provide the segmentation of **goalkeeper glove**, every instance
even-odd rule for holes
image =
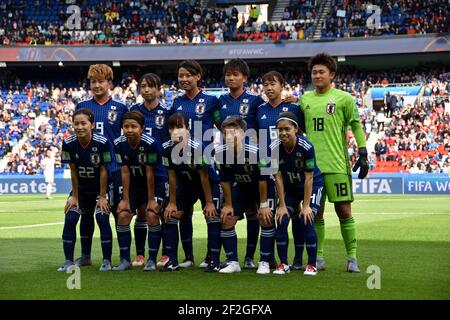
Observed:
[[[357,172],[358,168],[360,169],[358,176],[359,179],[362,179],[366,177],[368,173],[369,167],[369,165],[367,157],[367,150],[365,147],[361,147],[360,149],[359,147],[359,157],[353,167],[353,172]]]

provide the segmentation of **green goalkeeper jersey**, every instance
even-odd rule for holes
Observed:
[[[362,130],[359,113],[352,97],[349,93],[333,88],[323,94],[319,94],[314,91],[305,93],[301,98],[300,107],[304,114],[305,120],[305,128],[308,139],[313,143],[316,153],[317,165],[323,173],[332,173],[351,174],[351,170],[348,155],[347,129],[351,127],[359,147],[365,147],[365,139]]]

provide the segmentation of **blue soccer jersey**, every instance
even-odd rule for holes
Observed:
[[[203,155],[203,151],[202,144],[196,141],[189,139],[186,148],[188,154],[183,154],[180,147],[180,153],[175,155],[177,149],[173,152],[174,148],[178,146],[171,140],[170,140],[162,144],[162,161],[163,165],[170,169],[174,170],[177,176],[177,183],[193,186],[197,185],[201,185],[198,170],[203,168],[207,168],[210,181],[219,182],[219,177],[210,164],[210,159],[206,159]]]
[[[88,194],[98,194],[100,191],[100,167],[103,165],[107,166],[112,160],[112,154],[109,142],[107,138],[99,134],[93,133],[92,138],[89,143],[85,146],[81,144],[76,135],[72,135],[63,140],[61,159],[63,163],[74,164],[78,174],[78,187],[79,191]]]
[[[189,128],[192,136],[197,140],[201,141],[206,130],[214,128],[214,124],[218,124],[220,116],[219,112],[220,106],[219,100],[217,97],[207,94],[201,91],[191,100],[186,94],[181,94],[174,99],[172,107],[172,112],[178,112],[186,115],[189,120]],[[194,123],[201,124],[201,129],[202,137],[195,137],[195,133],[199,134],[200,132],[199,127],[196,131],[195,129]],[[211,136],[211,141],[214,139]]]
[[[114,153],[113,141],[121,136],[121,121],[123,116],[128,110],[126,105],[118,101],[111,98],[105,103],[101,105],[96,102],[94,98],[83,101],[77,104],[76,109],[86,108],[92,111],[94,115],[96,132],[101,134],[110,140],[112,152]],[[117,162],[113,153],[112,161],[109,167],[109,171],[112,172],[119,170],[120,166],[116,163]]]
[[[170,107],[160,102],[154,109],[150,110],[145,107],[144,103],[136,104],[131,107],[129,111],[138,111],[144,115],[145,121],[145,132],[153,138],[157,140],[160,145],[169,139],[168,127],[167,125],[168,119],[172,112]]]
[[[268,149],[272,142],[278,139],[278,131],[276,127],[278,118],[280,113],[288,111],[294,113],[297,117],[299,121],[299,126],[303,129],[303,115],[298,105],[282,101],[279,105],[274,107],[269,103],[265,103],[259,106],[257,110],[257,129],[261,130],[265,130],[264,132],[266,136],[266,141],[261,140],[263,137],[259,131],[259,143],[261,149],[263,146]]]
[[[287,150],[282,144],[280,140],[275,140],[270,147],[271,147],[272,163],[272,167],[278,168],[282,175],[286,190],[293,189],[297,190],[301,189],[302,190],[304,186],[305,176],[304,172],[313,172],[313,186],[319,186],[323,184],[322,174],[316,164],[316,160],[315,156],[314,147],[304,136],[297,135],[297,140],[292,150]]]
[[[151,165],[154,169],[154,175],[157,176],[158,172],[157,164],[160,163],[161,157],[161,150],[159,144],[151,137],[145,134],[143,134],[138,144],[135,146],[130,145],[125,136],[120,137],[114,141],[117,163],[122,166],[128,166],[130,173],[130,188],[137,189],[147,189],[147,182],[146,167]]]
[[[256,128],[256,120],[257,108],[262,104],[264,104],[264,100],[258,95],[245,90],[240,96],[236,98],[232,97],[229,93],[219,96],[220,106],[220,124],[224,121],[226,117],[234,115],[238,115],[247,122],[247,129]]]
[[[215,153],[215,165],[219,172],[221,182],[228,182],[242,184],[254,184],[260,181],[266,181],[269,176],[261,174],[260,168],[266,166],[265,162],[259,159],[259,151],[257,145],[244,144],[244,148],[239,155],[235,155],[233,151],[227,144],[216,146]]]

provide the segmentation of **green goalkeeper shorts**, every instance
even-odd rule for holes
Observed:
[[[326,191],[326,195],[329,201],[333,203],[336,202],[351,202],[354,200],[352,186],[352,179],[351,175],[343,174],[328,173],[323,175],[324,183]]]

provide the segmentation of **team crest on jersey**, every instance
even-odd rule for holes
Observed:
[[[298,169],[302,170],[303,168],[303,159],[301,158],[297,158],[295,161],[295,165]]]
[[[199,103],[196,105],[195,110],[196,114],[198,115],[202,115],[205,111],[205,106],[204,99],[199,99]]]
[[[329,102],[326,107],[326,112],[330,115],[334,114],[336,108],[335,99],[336,98],[332,97],[329,100]]]
[[[146,163],[146,154],[142,152],[138,154],[138,161],[141,165],[145,165]]]
[[[333,103],[328,103],[326,107],[326,112],[330,115],[334,114],[335,113],[336,105]]]
[[[249,106],[248,99],[243,99],[243,103],[240,106],[240,114],[243,116],[247,115],[249,111]]]
[[[283,107],[282,110],[284,112],[286,112],[290,109],[287,107]]]
[[[155,118],[155,123],[157,127],[161,128],[164,124],[165,120],[164,115],[162,110],[158,110],[157,113],[158,113],[156,117]]]
[[[99,165],[100,163],[100,155],[96,152],[92,153],[91,153],[90,157],[91,159],[91,163],[94,165]]]
[[[93,152],[97,152],[98,151],[97,147],[93,147],[92,150]]]
[[[115,122],[117,119],[117,114],[116,107],[114,106],[112,106],[110,111],[108,113],[108,121],[111,123]]]

